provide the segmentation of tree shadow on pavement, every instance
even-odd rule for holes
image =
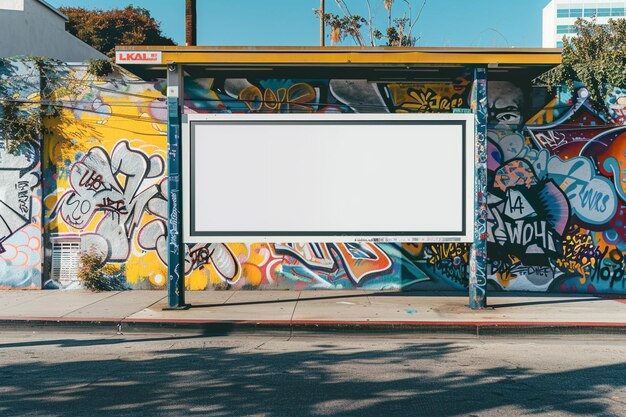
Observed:
[[[169,341],[186,340],[207,337],[204,335],[188,335],[184,336],[163,336],[157,337],[131,338],[127,339],[123,338],[116,338],[112,336],[104,338],[97,338],[84,340],[78,339],[60,339],[38,340],[28,340],[20,342],[0,343],[0,349],[15,348],[22,348],[40,346],[57,346],[61,348],[76,347],[83,347],[120,344],[153,342],[164,341]]]
[[[559,413],[579,415],[610,416],[610,409],[598,400],[612,390],[626,387],[626,363],[547,373],[513,366],[476,368],[464,345],[449,342],[425,341],[384,347],[379,344],[364,344],[357,349],[340,347],[330,341],[313,342],[295,351],[263,351],[263,343],[252,348],[214,346],[208,339],[196,347],[181,349],[174,347],[165,350],[123,355],[111,354],[98,356],[98,350],[84,359],[75,353],[80,346],[67,350],[70,357],[62,361],[42,360],[0,365],[0,416],[240,416],[293,417],[313,415],[328,416],[476,416],[490,413],[497,415],[497,409],[516,410],[515,414]],[[106,347],[91,347],[86,340],[85,349],[100,349],[106,354]],[[382,374],[376,366],[384,363],[388,370]],[[448,366],[436,366],[447,362]]]

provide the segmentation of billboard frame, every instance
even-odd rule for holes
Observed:
[[[470,113],[419,114],[348,114],[184,114],[182,120],[183,201],[184,243],[235,242],[268,242],[272,243],[291,242],[430,242],[472,242],[474,238],[474,200],[475,196],[474,171],[474,148],[475,116]],[[195,128],[200,125],[223,124],[242,125],[247,123],[268,124],[338,124],[369,125],[388,124],[424,126],[461,126],[462,133],[461,144],[462,167],[461,230],[422,231],[418,230],[388,231],[356,230],[340,231],[297,231],[257,230],[253,231],[229,230],[198,230],[195,223],[196,203],[194,196],[196,167],[194,161],[197,156],[195,146],[198,139],[195,135]]]

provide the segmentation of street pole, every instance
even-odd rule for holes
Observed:
[[[185,0],[185,16],[186,38],[186,46],[197,46],[197,15],[196,0]]]
[[[475,155],[474,178],[475,189],[474,216],[474,237],[470,252],[469,295],[469,307],[474,310],[486,308],[487,304],[486,286],[487,282],[487,154],[487,67],[474,67],[474,82],[472,92],[472,100],[471,104],[475,119]]]
[[[183,220],[181,208],[182,204],[181,175],[181,113],[183,85],[182,68],[180,64],[168,64],[167,75],[167,102],[168,132],[167,136],[168,150],[168,157],[167,161],[168,169],[168,225],[167,229],[168,263],[168,310],[177,310],[190,308],[185,302],[184,248],[182,229]]]
[[[320,0],[320,46],[323,47],[325,46],[325,22],[324,18],[325,10],[325,0]]]

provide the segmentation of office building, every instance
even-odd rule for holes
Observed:
[[[562,40],[564,36],[568,38],[575,36],[575,29],[574,24],[577,18],[595,18],[597,23],[602,24],[608,23],[609,19],[615,19],[624,18],[626,14],[626,1],[588,0],[552,0],[543,10],[543,37],[542,46],[545,48],[563,47]]]

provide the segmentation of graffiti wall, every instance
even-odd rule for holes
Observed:
[[[620,149],[622,133],[626,141],[626,128],[619,127],[625,122],[626,90],[615,89],[607,99],[612,114],[602,114],[590,101],[585,89],[560,93],[556,98],[520,82],[499,80],[488,83],[488,190],[488,279],[491,290],[626,293],[623,275],[626,190],[623,185],[625,149]],[[286,288],[459,289],[467,286],[468,246],[455,244],[415,245],[385,243],[334,244],[311,243],[307,244],[229,244],[193,245],[187,249],[186,271],[191,288]],[[190,112],[450,112],[471,107],[471,81],[467,75],[446,83],[372,82],[361,80],[211,79],[191,80],[187,84],[187,104]]]
[[[80,283],[63,281],[53,273],[55,243],[67,241],[79,242],[80,250],[107,260],[109,270],[123,277],[123,286],[145,289],[166,287],[166,110],[162,82],[145,82],[119,72],[101,80],[87,74],[82,67],[72,67],[70,76],[80,88],[58,92],[59,114],[48,121],[53,132],[45,137],[40,148],[25,148],[19,153],[7,152],[6,141],[0,141],[0,287],[76,287]],[[488,282],[491,290],[603,293],[625,293],[626,213],[626,90],[616,89],[605,100],[610,112],[602,112],[591,102],[584,87],[550,96],[515,79],[488,82]],[[197,244],[185,246],[186,287],[193,290],[224,289],[332,289],[345,288],[425,290],[466,289],[470,247],[465,244],[339,243],[287,243],[279,244]],[[469,70],[448,82],[370,81],[365,79],[297,78],[186,78],[185,104],[187,112],[268,113],[348,113],[411,112],[428,113],[466,111],[471,108],[472,81]],[[232,184],[243,194],[248,187],[264,187],[251,178],[248,184]],[[384,172],[390,181],[418,182],[421,178],[395,178],[393,172]],[[385,190],[372,190],[372,198]]]
[[[119,74],[113,74],[106,80],[99,80],[87,74],[84,68],[73,67],[71,76],[80,82],[71,97],[57,97],[60,101],[67,100],[58,117],[50,121],[55,134],[45,138],[44,147],[43,189],[44,193],[45,230],[50,237],[49,251],[54,250],[54,242],[79,239],[81,251],[97,256],[105,260],[117,274],[125,277],[126,285],[136,288],[151,288],[165,286],[166,267],[163,261],[165,248],[166,190],[165,162],[166,146],[165,103],[158,84],[148,83]],[[52,269],[46,284],[50,287],[78,286],[78,282],[62,282],[55,277]]]
[[[603,113],[590,99],[586,89],[580,86],[574,93],[562,92],[543,109],[529,118],[524,112],[526,98],[520,88],[509,82],[499,82],[489,92],[491,129],[489,136],[490,199],[489,204],[489,272],[491,280],[498,289],[513,290],[603,293],[625,293],[623,253],[625,249],[623,174],[624,154],[622,132],[623,115],[620,100],[623,90],[615,89],[606,100],[612,114]]]
[[[8,134],[0,136],[0,289],[11,288],[41,288],[42,280],[42,194],[40,173],[41,169],[41,156],[40,147],[33,143],[20,143]],[[1,60],[0,65],[0,84],[4,94],[9,95],[16,101],[37,101],[39,92],[39,77],[31,78],[34,71],[33,64],[24,61],[8,62]],[[22,74],[21,78],[14,80],[15,74]],[[4,106],[0,106],[0,110],[4,116]],[[28,111],[38,111],[36,106]]]
[[[456,244],[445,245],[352,243],[260,244],[199,244],[186,246],[185,270],[188,288],[194,289],[217,288],[223,289],[252,288],[331,289],[338,288],[389,289],[434,289],[438,288],[463,289],[467,284],[468,246]],[[332,113],[427,112],[450,112],[457,108],[469,109],[470,103],[470,78],[461,76],[449,83],[380,83],[357,79],[185,79],[187,112],[268,113]],[[264,186],[251,180],[249,187]],[[390,180],[394,180],[393,173],[388,173]]]

